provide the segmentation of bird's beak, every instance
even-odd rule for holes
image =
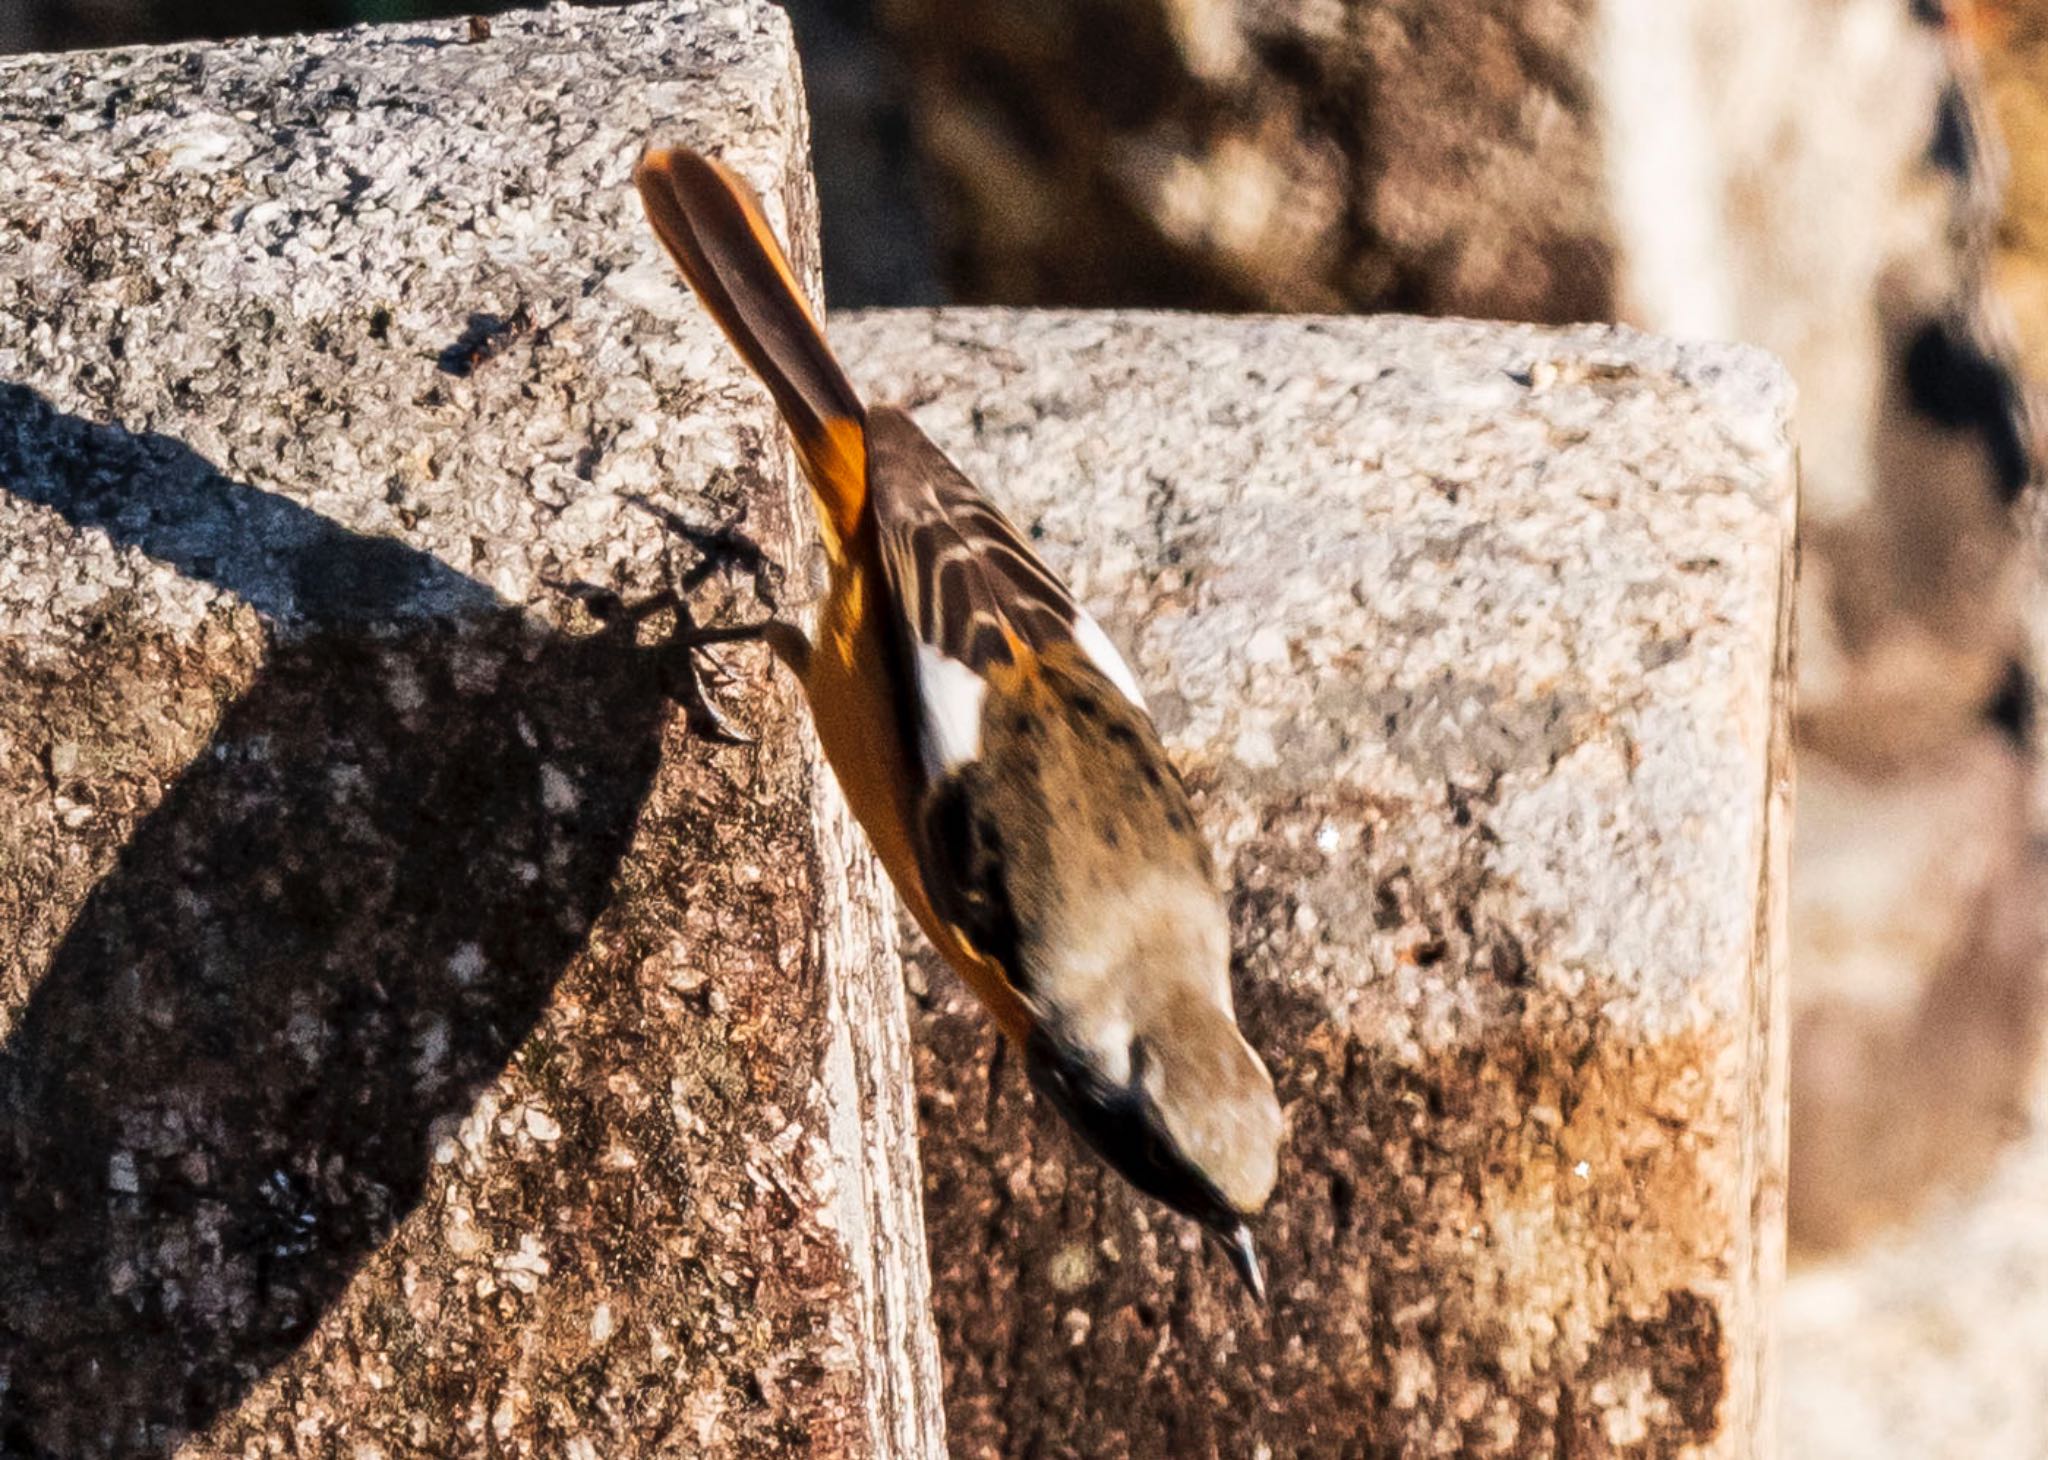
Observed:
[[[1256,1303],[1264,1306],[1266,1299],[1266,1286],[1259,1258],[1250,1233],[1246,1225],[1240,1220],[1228,1232],[1216,1227],[1211,1229],[1238,1276]]]
[[[1257,1252],[1245,1222],[1207,1176],[1187,1159],[1168,1133],[1150,1099],[1136,1082],[1119,1087],[1104,1080],[1090,1063],[1076,1056],[1040,1025],[1026,1047],[1026,1068],[1035,1089],[1050,1101],[1072,1128],[1134,1186],[1200,1223],[1218,1241],[1248,1292],[1262,1305],[1265,1300],[1265,1284]]]

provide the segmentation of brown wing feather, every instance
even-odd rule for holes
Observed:
[[[868,416],[870,510],[890,587],[913,639],[981,674],[991,665],[1010,662],[1018,645],[1042,653],[1056,644],[1071,642],[1079,611],[1068,589],[1026,544],[1019,532],[902,411],[878,407]]]

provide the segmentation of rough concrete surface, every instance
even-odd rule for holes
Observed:
[[[1838,770],[1839,841],[1794,849],[1838,865],[1879,840],[1897,799],[1985,762],[1970,750],[1989,724],[2008,724],[2048,637],[2027,634],[2022,609],[2033,569],[2011,505],[2041,466],[2039,412],[2028,410],[1992,277],[2039,319],[2048,275],[1993,250],[2006,174],[2014,180],[2003,234],[2023,254],[2048,171],[2038,106],[2048,9],[2028,0],[876,0],[875,21],[905,66],[919,152],[937,182],[944,262],[958,297],[985,303],[1413,312],[1553,321],[1616,319],[1662,333],[1753,342],[1781,357],[1797,384],[1803,518],[1797,733],[1802,756],[1826,755]],[[2048,1023],[2040,946],[2048,918],[2023,931],[2008,908],[2029,896],[2031,823],[2004,818],[1996,946],[1967,926],[1948,944],[1862,939],[1847,961],[1888,989],[1862,1030],[1838,1000],[1819,1019],[1867,1048],[1919,1046],[1932,1088],[1980,1088],[1982,1074],[1910,1021],[1936,986],[1986,1004],[2033,983],[2032,1000],[2013,1003],[1994,1068],[2010,1076],[2029,1067]],[[1886,1122],[1907,1119],[1906,1147],[1994,1148],[2007,1127],[1958,1124],[1962,1109],[1905,1107],[1886,1083],[1816,1077],[1799,1084],[1820,1125],[1859,1142],[1853,1150],[1793,1142],[1795,1166],[1794,1238],[1818,1248],[1854,1240],[1838,1214],[1879,1186],[1898,1212],[1981,1171],[1974,1159],[1903,1169]],[[1988,40],[1998,109],[1986,106],[1968,41]],[[1997,778],[1950,784],[1955,801],[1981,801]],[[2023,796],[2043,797],[2022,732]],[[1843,1062],[1822,1050],[1809,1062],[1843,1075]],[[2014,1082],[1997,1093],[2007,1107],[2026,1098]],[[2009,127],[2009,171],[1996,134]]]
[[[9,1455],[567,1456],[940,1454],[901,996],[885,899],[817,761],[787,683],[747,661],[727,707],[761,733],[758,749],[695,742],[664,696],[673,660],[626,628],[601,629],[544,580],[584,578],[640,594],[687,570],[700,616],[754,617],[777,579],[736,541],[710,558],[625,498],[636,492],[706,528],[734,523],[776,563],[803,564],[810,530],[772,414],[659,258],[627,180],[649,133],[718,147],[762,189],[816,279],[805,125],[787,27],[769,6],[677,4],[499,17],[487,38],[458,23],[267,43],[0,61],[0,1450]]]
[[[1608,328],[1559,332],[1400,320],[1294,321],[949,312],[842,316],[835,335],[875,398],[898,398],[1011,511],[1130,652],[1230,879],[1241,1016],[1275,1069],[1291,1125],[1278,1192],[1257,1233],[1269,1257],[1271,1308],[1255,1312],[1193,1230],[1109,1180],[1032,1099],[1014,1062],[990,1074],[993,1037],[950,977],[920,964],[922,1148],[953,1452],[958,1456],[1757,1455],[1770,1453],[1772,1315],[1782,1215],[1787,688],[1794,498],[1787,381],[1766,357],[1743,348],[1675,345]]]

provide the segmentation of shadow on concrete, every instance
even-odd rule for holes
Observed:
[[[603,907],[656,770],[668,708],[658,650],[636,648],[628,631],[564,637],[495,602],[486,590],[422,552],[348,532],[293,503],[226,478],[182,443],[67,417],[29,390],[0,386],[0,486],[251,602],[275,629],[260,670],[94,886],[0,1047],[0,1452],[12,1457],[159,1454],[233,1404],[301,1341],[423,1191],[434,1144],[519,1048]]]

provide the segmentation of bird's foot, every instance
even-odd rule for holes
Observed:
[[[737,729],[706,689],[707,676],[721,683],[730,681],[713,663],[708,672],[698,664],[697,651],[713,646],[761,640],[769,631],[770,621],[747,625],[705,626],[696,624],[687,603],[672,589],[661,590],[630,604],[613,590],[589,582],[549,582],[545,585],[582,603],[595,619],[609,629],[632,631],[663,612],[674,612],[676,624],[662,642],[665,693],[682,705],[692,733],[713,742],[743,746],[755,743],[752,737]]]

